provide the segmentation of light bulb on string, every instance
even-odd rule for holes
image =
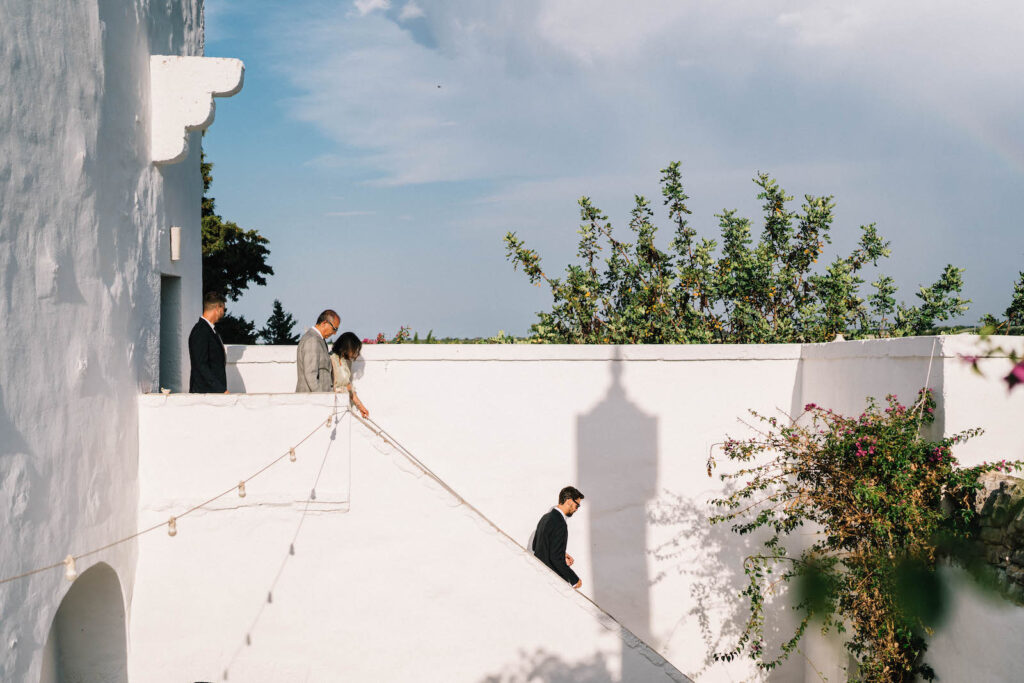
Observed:
[[[290,544],[289,551],[289,555],[294,556],[295,554],[295,549],[294,544]]]
[[[273,602],[272,592],[268,592],[267,598],[267,602],[268,604],[272,604]]]
[[[65,578],[69,581],[74,581],[78,575],[76,568],[75,558],[69,554],[64,561],[65,567],[66,565]]]
[[[297,456],[295,450],[295,448],[290,448],[289,451],[289,458],[291,462],[295,462],[297,460]]]
[[[310,496],[310,500],[315,501],[316,499],[316,491],[314,487],[311,491]]]
[[[251,635],[247,633],[246,636],[246,644],[247,646],[251,646],[252,642],[251,637]]]
[[[177,535],[176,518],[175,516],[171,516],[168,522],[168,536],[173,537]]]
[[[238,485],[238,494],[240,498],[246,497],[245,481],[240,481]]]
[[[333,415],[331,415],[326,419],[325,426],[325,427],[330,428],[332,424],[333,419]]]

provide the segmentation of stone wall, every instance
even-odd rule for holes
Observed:
[[[984,488],[977,495],[976,506],[980,513],[980,540],[985,558],[989,564],[995,567],[1010,589],[1011,596],[1020,604],[1024,604],[1024,479],[998,473],[988,473],[983,479]]]

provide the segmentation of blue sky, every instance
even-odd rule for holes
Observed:
[[[849,251],[861,225],[875,221],[894,251],[882,269],[896,278],[902,300],[936,279],[946,262],[965,267],[966,295],[974,301],[967,321],[1005,309],[1024,259],[1024,231],[1018,208],[1024,177],[1024,93],[1018,82],[1024,63],[1024,5],[1018,2],[881,2],[685,0],[635,2],[499,0],[381,0],[329,1],[206,0],[206,56],[242,58],[246,65],[245,88],[219,105],[203,146],[215,165],[213,193],[220,214],[269,237],[274,276],[230,307],[262,325],[276,297],[305,326],[325,306],[340,310],[344,327],[366,337],[407,325],[425,335],[490,336],[501,330],[522,335],[550,300],[505,261],[502,236],[513,229],[543,256],[548,271],[560,270],[575,254],[578,196],[589,195],[624,235],[634,193],[658,198],[658,171],[671,161],[682,160],[694,225],[702,235],[717,237],[715,213],[731,207],[756,220],[759,212],[751,179],[759,170],[773,174],[792,196],[834,194],[837,205],[833,250]]]

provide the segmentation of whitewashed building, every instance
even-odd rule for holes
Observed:
[[[429,346],[366,347],[356,382],[390,443],[347,414],[332,395],[294,395],[294,348],[229,347],[229,396],[187,396],[187,332],[201,311],[199,131],[212,121],[213,97],[231,95],[243,84],[239,61],[202,59],[202,14],[199,0],[0,0],[0,503],[0,681],[587,681],[743,681],[761,678],[748,662],[717,663],[711,653],[728,648],[745,614],[738,593],[746,545],[723,528],[707,526],[708,500],[721,489],[704,471],[712,445],[745,430],[735,419],[748,409],[793,411],[810,401],[853,413],[867,395],[912,395],[927,382],[940,395],[939,431],[985,426],[987,433],[957,454],[966,462],[1024,457],[1018,430],[1024,391],[1008,397],[996,380],[975,377],[957,358],[974,340],[936,338],[815,345],[684,347]],[[1000,680],[1024,667],[1024,616],[1015,608],[987,604],[964,592],[949,627],[937,636],[929,657],[944,680]],[[570,546],[584,589],[574,592],[522,549],[536,521],[566,483],[580,487],[587,499],[570,526]],[[833,643],[814,641],[775,680],[839,680],[845,662]],[[790,622],[780,603],[779,628]]]

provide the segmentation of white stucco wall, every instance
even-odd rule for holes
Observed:
[[[602,681],[670,682],[687,680],[548,570],[390,449],[376,448],[368,432],[345,417],[328,431],[323,420],[333,409],[332,395],[151,397],[140,402],[140,433],[146,456],[140,464],[140,525],[146,527],[203,501],[283,453],[312,430],[317,432],[298,449],[296,463],[285,459],[248,484],[244,499],[234,493],[179,521],[173,539],[162,529],[140,539],[138,578],[131,618],[131,680],[152,682],[218,680],[281,681]],[[316,502],[303,520],[304,501],[316,481]]]
[[[862,411],[865,397],[896,393],[909,404],[927,379],[941,401],[936,432],[983,426],[987,433],[958,452],[964,463],[1024,456],[1016,426],[1024,404],[1024,391],[1008,395],[999,378],[1007,369],[1005,360],[992,360],[987,378],[977,377],[956,355],[977,347],[974,338],[922,338],[800,346],[622,347],[367,345],[357,386],[372,415],[439,474],[523,543],[561,485],[574,482],[587,496],[582,519],[571,531],[585,592],[688,674],[707,680],[748,680],[754,675],[743,662],[727,666],[706,661],[713,646],[723,647],[744,613],[735,596],[743,580],[740,561],[746,549],[726,528],[707,528],[707,500],[719,491],[718,479],[708,479],[703,469],[709,448],[727,434],[742,435],[747,429],[737,421],[749,408],[798,414],[807,401],[848,412]],[[228,382],[235,391],[289,391],[294,384],[293,347],[231,347]],[[817,669],[836,672],[840,659],[818,643],[810,654]],[[782,680],[802,675],[791,669],[779,674]]]
[[[180,277],[181,301],[199,303],[199,209],[202,190],[198,143],[183,164],[157,169],[149,161],[149,55],[202,53],[200,0],[152,3],[139,0],[0,0],[0,563],[0,576],[9,576],[97,546],[135,531],[137,506],[137,396],[158,382],[161,273]],[[0,586],[0,681],[38,681],[48,632],[58,606],[70,585],[59,569]],[[79,561],[80,574],[101,560],[112,566],[130,602],[136,547],[129,543]],[[169,261],[169,228],[183,227],[182,260]],[[179,331],[197,315],[197,307],[183,306],[178,319],[162,321]],[[184,345],[178,345],[179,367],[188,368]]]

